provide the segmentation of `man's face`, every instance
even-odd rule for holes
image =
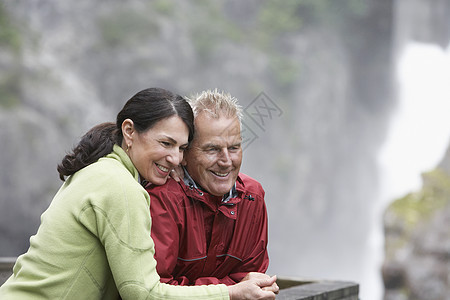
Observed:
[[[189,148],[185,153],[186,167],[191,177],[205,190],[211,194],[217,196],[221,196],[229,192],[236,180],[239,172],[242,160],[242,154],[240,128],[240,123],[237,117],[232,118],[222,117],[215,119],[206,113],[202,111],[195,119],[195,136]]]

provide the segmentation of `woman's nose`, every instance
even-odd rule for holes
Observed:
[[[179,149],[175,149],[170,152],[170,153],[167,157],[167,161],[173,165],[174,166],[178,166],[181,162],[183,158],[183,152],[178,150]]]

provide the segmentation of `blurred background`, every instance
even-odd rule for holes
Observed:
[[[450,154],[446,153],[450,135],[450,0],[248,0],[190,1],[96,0],[59,1],[53,0],[0,0],[0,256],[17,256],[27,250],[30,236],[36,232],[42,214],[60,185],[55,166],[87,130],[97,123],[114,120],[125,101],[146,87],[163,87],[185,96],[207,89],[225,90],[236,97],[244,108],[244,162],[241,170],[260,181],[265,188],[269,219],[270,274],[311,279],[347,280],[359,282],[361,300],[446,299],[450,296],[450,178]]]

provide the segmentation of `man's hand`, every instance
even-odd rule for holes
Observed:
[[[272,278],[268,275],[263,273],[257,272],[250,272],[242,279],[241,283],[243,281],[255,279],[269,279]],[[278,294],[279,290],[279,288],[275,281],[272,285],[268,286],[262,286],[262,289],[266,291],[271,291],[275,293],[276,294]]]
[[[233,300],[244,300],[248,299],[273,300],[278,292],[278,287],[276,284],[276,276],[271,277],[261,273],[257,273],[262,275],[253,274],[249,275],[249,274],[240,282],[232,286],[228,286],[230,299]],[[275,289],[276,291],[271,290],[270,289]],[[269,290],[264,289],[269,288]]]

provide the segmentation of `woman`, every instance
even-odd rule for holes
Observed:
[[[31,237],[29,250],[18,258],[13,270],[13,274],[0,289],[0,299],[116,299],[120,296],[124,299],[247,299],[274,299],[273,285],[276,278],[258,274],[234,286],[217,285],[188,287],[171,286],[160,283],[154,258],[154,244],[150,237],[151,220],[149,212],[150,198],[141,183],[148,181],[157,184],[164,184],[169,173],[182,159],[184,150],[193,136],[193,115],[189,104],[181,97],[163,89],[154,88],[141,91],[131,98],[119,113],[115,125],[111,123],[100,124],[89,131],[71,153],[65,156],[57,170],[64,183],[41,218],[41,224],[35,236]]]

